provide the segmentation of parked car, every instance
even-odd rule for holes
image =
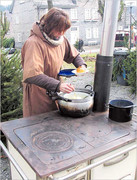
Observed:
[[[7,54],[12,54],[17,50],[14,48],[5,48],[4,51],[7,52],[9,53]]]

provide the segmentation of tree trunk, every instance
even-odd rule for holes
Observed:
[[[47,0],[48,6],[48,10],[49,10],[53,7],[53,3],[52,0]]]

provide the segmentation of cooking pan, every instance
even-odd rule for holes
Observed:
[[[76,88],[75,91],[74,91],[70,93],[62,93],[64,92],[58,93],[48,92],[48,94],[51,98],[52,96],[52,100],[57,100],[58,106],[59,109],[62,115],[65,115],[73,117],[83,117],[87,115],[91,112],[93,105],[94,92],[93,91],[91,86],[90,85],[86,85],[85,88]],[[90,87],[90,89],[88,88],[86,87]]]
[[[117,99],[115,100],[110,101],[109,106],[109,118],[114,121],[121,122],[127,122],[131,120],[132,119],[133,109],[133,108],[137,106],[135,105],[130,101],[126,100]]]

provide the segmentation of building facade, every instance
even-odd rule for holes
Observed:
[[[62,0],[52,0],[54,5],[52,6],[57,7],[62,9],[68,13],[70,17],[72,25],[70,29],[66,32],[66,36],[73,45],[77,40],[81,39],[84,41],[84,45],[95,44],[96,44],[100,43],[101,29],[102,25],[102,21],[100,16],[97,11],[98,11],[98,1],[96,0],[90,0],[86,3],[82,0],[64,0],[62,4]],[[47,13],[48,9],[47,0],[13,0],[13,2],[11,8],[10,36],[15,38],[15,44],[16,48],[21,48],[24,43],[28,37],[30,33],[30,31],[34,22],[39,21],[40,17],[44,14]]]
[[[68,13],[70,17],[72,26],[71,27],[65,34],[69,41],[73,44],[75,44],[77,40],[81,39],[84,41],[84,45],[91,45],[100,44],[102,32],[102,19],[99,13],[98,12],[98,0],[64,0],[62,3],[62,0],[52,0],[54,8],[55,7],[57,7],[62,9]],[[15,41],[15,44],[16,48],[21,48],[24,43],[28,37],[30,33],[30,31],[34,22],[39,21],[39,20],[43,14],[47,13],[48,9],[48,7],[47,0],[13,0],[11,7],[10,14],[11,12],[10,27],[9,36],[14,37]],[[121,20],[118,24],[117,28],[118,32],[122,32],[126,31],[130,32],[130,27],[131,23],[131,19],[133,24],[137,19],[137,1],[135,0],[123,0],[125,5],[124,4],[124,9]],[[135,24],[134,28],[135,34],[136,32],[136,26]],[[131,7],[132,9],[132,18],[130,18],[131,16]]]

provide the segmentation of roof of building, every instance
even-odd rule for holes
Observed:
[[[63,0],[63,2],[62,4],[62,0],[52,0],[53,6],[55,7],[67,9],[76,7],[77,5],[77,4],[76,0]],[[47,0],[33,0],[32,3],[33,1],[34,5],[39,6],[39,8],[43,9],[44,8],[48,8]],[[14,5],[16,0],[12,0],[12,5],[11,3],[10,11],[8,12],[12,13]],[[24,3],[25,3],[29,2],[25,0]]]

